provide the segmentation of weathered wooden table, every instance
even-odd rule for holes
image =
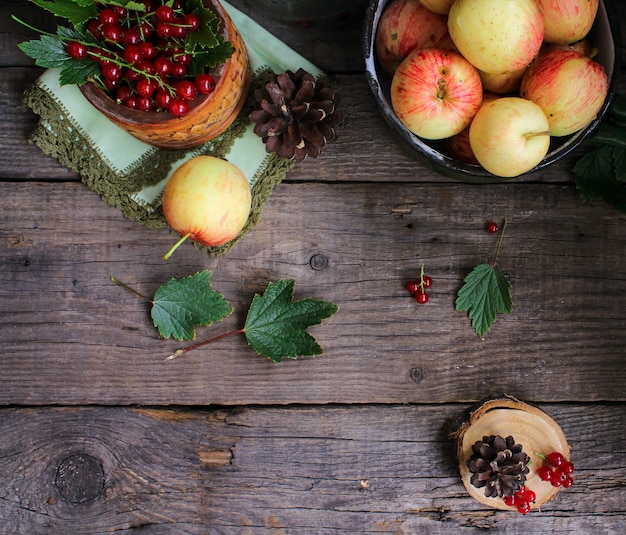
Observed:
[[[187,245],[166,263],[161,258],[174,237],[167,229],[153,230],[129,221],[80,182],[80,178],[26,140],[38,119],[22,102],[22,94],[41,73],[15,46],[33,35],[9,19],[12,13],[51,29],[54,21],[24,1],[3,1],[0,6],[2,128],[0,132],[0,266],[0,534],[60,535],[120,532],[129,534],[314,533],[526,533],[619,534],[626,530],[626,216],[600,200],[582,202],[570,172],[578,153],[545,171],[493,185],[472,186],[434,174],[403,151],[377,111],[364,77],[360,43],[362,19],[334,29],[296,28],[274,22],[239,0],[231,2],[337,79],[346,118],[338,139],[317,159],[300,163],[274,191],[256,228],[225,257],[211,257]],[[465,493],[446,431],[448,421],[479,399],[503,392],[536,404],[557,420],[571,442],[576,484],[540,510],[526,516],[484,508]],[[341,311],[311,331],[325,351],[320,356],[276,364],[255,353],[242,338],[230,338],[167,363],[164,358],[181,344],[161,339],[152,325],[147,304],[109,281],[114,274],[148,295],[172,277],[182,277],[204,269],[213,270],[212,284],[234,304],[235,313],[224,322],[199,330],[199,339],[240,326],[253,295],[280,278],[296,279],[296,296],[334,301]],[[494,237],[483,230],[490,219],[509,221],[498,263],[512,280],[513,313],[499,316],[484,340],[476,336],[465,313],[454,312],[454,299],[466,273],[493,254]],[[421,307],[405,292],[405,281],[417,275],[423,263],[434,280],[430,301]],[[626,6],[617,1],[624,29]]]

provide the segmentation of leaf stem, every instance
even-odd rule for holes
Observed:
[[[507,218],[504,218],[503,223],[502,229],[500,233],[495,252],[493,261],[491,265],[494,266],[496,265],[503,238],[507,223]]]
[[[11,18],[15,21],[29,29],[41,34],[41,35],[45,35],[53,37],[58,37],[57,35],[46,31],[41,30],[31,25],[20,19],[14,15],[11,15]]]
[[[209,344],[232,335],[245,333],[245,328],[240,329],[228,332],[197,343],[177,350],[172,354],[165,358],[164,361],[169,361],[174,359],[183,355],[189,351],[202,347]]]
[[[111,281],[120,286],[133,293],[142,299],[150,303],[153,303],[152,299],[140,293],[136,290],[119,280],[116,277],[112,276],[110,278]]]

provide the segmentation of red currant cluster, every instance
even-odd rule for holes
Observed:
[[[419,280],[413,279],[408,281],[406,287],[409,293],[414,296],[417,302],[421,304],[425,304],[429,300],[429,295],[426,291],[426,289],[431,287],[433,282],[431,277],[424,274],[424,265],[421,266],[421,271]]]
[[[511,496],[504,496],[503,499],[504,503],[508,506],[515,506],[520,513],[525,514],[529,513],[531,508],[531,503],[536,502],[536,493],[530,489],[523,486]]]
[[[566,461],[563,455],[559,452],[555,451],[545,456],[541,456],[547,464],[542,465],[538,470],[538,475],[542,480],[550,482],[555,487],[559,487],[568,488],[572,486],[574,482],[571,475],[574,471],[574,465],[570,461]]]
[[[184,40],[190,32],[199,31],[202,19],[194,12],[185,13],[185,0],[174,0],[173,4],[164,4],[155,0],[141,0],[146,11],[137,11],[118,5],[101,5],[97,18],[87,22],[87,30],[101,45],[95,45],[78,41],[67,42],[67,54],[74,59],[91,59],[101,66],[101,83],[117,102],[129,108],[144,111],[168,111],[172,116],[180,117],[188,112],[190,102],[199,94],[210,94],[215,88],[215,80],[209,73],[202,73],[192,76],[187,72],[192,59],[191,54],[185,51]]]

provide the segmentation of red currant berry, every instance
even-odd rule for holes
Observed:
[[[420,286],[419,281],[415,280],[412,280],[408,281],[406,286],[407,290],[411,295],[415,295],[420,290]]]
[[[171,38],[172,34],[172,29],[173,27],[169,24],[163,21],[159,21],[156,26],[155,30],[158,36],[162,38],[167,39]]]
[[[121,80],[122,76],[122,68],[119,66],[112,63],[106,63],[101,65],[101,69],[102,75],[105,79],[112,80]]]
[[[174,97],[170,103],[168,109],[169,113],[175,117],[181,117],[187,114],[188,110],[188,105],[186,101]]]
[[[156,0],[142,0],[144,7],[146,13],[154,13],[157,7]]]
[[[184,39],[188,32],[188,28],[184,25],[184,21],[181,19],[176,19],[172,23],[171,37],[179,39]]]
[[[558,480],[563,484],[566,479],[570,477],[569,475],[562,471],[560,467],[555,470],[552,481]]]
[[[131,96],[132,92],[129,86],[127,85],[121,85],[116,91],[115,96],[117,103],[121,103],[125,100]]]
[[[571,478],[568,474],[562,482],[563,489],[564,488],[570,488],[574,483],[573,478]]]
[[[536,494],[533,490],[529,489],[525,489],[523,493],[523,498],[526,502],[531,503],[535,502],[536,500]]]
[[[197,91],[194,84],[188,80],[182,80],[175,85],[176,96],[180,99],[189,101],[194,99],[197,94]]]
[[[104,39],[112,42],[116,43],[121,41],[122,30],[120,26],[116,24],[106,24],[102,26],[102,34]]]
[[[555,451],[556,452],[551,452],[547,457],[546,459],[549,464],[554,467],[559,467],[564,461],[565,460],[563,455],[559,452]]]
[[[136,70],[128,68],[124,72],[124,78],[129,82],[135,82],[141,78],[142,74]]]
[[[160,56],[155,59],[154,62],[155,74],[162,76],[166,76],[170,75],[172,68],[172,63],[169,58]]]
[[[178,49],[174,52],[173,57],[174,61],[184,65],[189,65],[191,62],[191,58],[192,60],[191,54],[186,53],[182,50]]]
[[[136,68],[143,73],[146,73],[151,75],[155,74],[155,68],[153,62],[150,61],[144,58],[136,64]]]
[[[487,229],[489,233],[497,233],[499,229],[499,225],[495,222],[489,222],[487,225]]]
[[[415,295],[416,301],[420,304],[424,304],[428,302],[429,296],[427,292],[423,291],[420,289]]]
[[[165,90],[161,90],[156,92],[155,98],[155,102],[157,107],[161,109],[168,109],[171,102],[173,98],[169,92]]]
[[[123,30],[121,40],[122,44],[127,47],[133,45],[137,45],[142,42],[142,38],[140,30],[138,27],[128,28]]]
[[[183,64],[178,62],[174,62],[173,64],[172,62],[171,74],[174,78],[178,78],[180,79],[184,78],[187,74],[187,67]]]
[[[168,22],[174,20],[175,16],[174,8],[164,5],[160,5],[162,6],[157,7],[155,13],[156,18],[161,21]]]
[[[140,22],[139,29],[143,39],[146,40],[151,38],[154,33],[154,28],[151,24],[146,21]],[[144,4],[145,6],[145,1]]]
[[[104,25],[116,25],[119,21],[119,16],[112,9],[106,8],[99,12],[98,18],[99,22]]]
[[[67,52],[69,56],[75,59],[83,59],[87,57],[88,51],[88,47],[84,44],[74,41],[70,41],[67,45]]]
[[[111,79],[103,78],[103,83],[107,90],[112,93],[123,83],[123,80],[120,78]]]
[[[131,109],[136,109],[137,107],[137,101],[136,97],[132,96],[131,96],[127,98],[121,103],[125,106]]]
[[[141,96],[137,98],[137,109],[141,111],[151,111],[154,109],[155,105],[154,101],[151,98],[143,96]]]
[[[566,461],[562,463],[562,464],[559,468],[560,471],[568,475],[574,472],[575,470],[574,464],[569,461]]]
[[[140,47],[143,58],[148,59],[154,59],[157,55],[157,51],[156,47],[150,41],[145,41],[140,43]]]
[[[552,481],[553,477],[553,473],[552,469],[548,466],[546,465],[542,465],[537,471],[537,473],[541,480],[546,481]]]
[[[202,94],[208,94],[212,93],[215,89],[216,85],[215,80],[212,75],[206,74],[201,74],[196,77],[194,81],[197,91]]]
[[[558,488],[562,486],[562,481],[558,478],[557,477],[553,477],[553,478],[551,481],[552,486]]]
[[[432,286],[432,282],[433,282],[431,277],[427,275],[424,275],[422,278],[423,287],[425,288],[429,288]]]
[[[190,31],[196,31],[200,28],[201,22],[199,16],[194,13],[189,13],[184,16],[184,23]]]
[[[91,19],[87,24],[87,30],[98,40],[102,40],[103,37],[101,29],[101,25],[97,19]]]
[[[131,64],[137,64],[143,59],[143,55],[141,49],[139,45],[130,45],[123,51],[123,56],[126,61]]]
[[[174,0],[172,4],[172,8],[179,11],[184,9],[185,8],[185,4],[184,0]]]
[[[122,6],[112,6],[111,10],[112,9],[120,19],[126,18],[128,12],[126,8]]]
[[[512,496],[504,496],[503,499],[505,505],[510,506],[514,506],[516,503],[516,499],[514,495]]]
[[[521,514],[525,514],[529,513],[531,508],[529,503],[524,501],[516,503],[517,509]]]
[[[150,97],[155,91],[157,87],[155,82],[145,78],[143,78],[137,81],[136,90],[139,95],[143,97]]]

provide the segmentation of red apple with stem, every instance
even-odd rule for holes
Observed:
[[[190,239],[204,246],[217,246],[225,244],[235,238],[243,228],[249,216],[251,205],[251,191],[245,175],[237,166],[225,160],[212,156],[196,156],[185,162],[174,171],[168,181],[163,192],[162,203],[163,212],[166,220],[171,227],[183,236],[164,256],[165,261],[185,240]]]
[[[447,24],[447,17],[433,12],[428,9],[418,0],[394,0],[386,6],[381,16],[377,27],[375,39],[375,48],[377,57],[384,72],[391,76],[399,65],[413,50],[429,47],[447,47],[452,42],[449,38]]]
[[[549,43],[568,44],[578,41],[586,37],[594,22],[598,9],[599,0],[535,0],[542,14],[544,22],[544,40]]]
[[[571,134],[585,127],[596,117],[604,102],[608,93],[608,78],[602,65],[580,53],[568,50],[555,50],[539,57],[527,71],[523,77],[520,89],[520,96],[532,101],[540,106],[548,118],[552,135],[557,137]]]
[[[431,140],[442,139],[455,135],[469,125],[482,102],[483,92],[480,77],[477,70],[457,52],[445,49],[427,48],[420,50],[416,50],[401,63],[393,77],[390,92],[392,107],[398,118],[408,130],[420,137]]]

